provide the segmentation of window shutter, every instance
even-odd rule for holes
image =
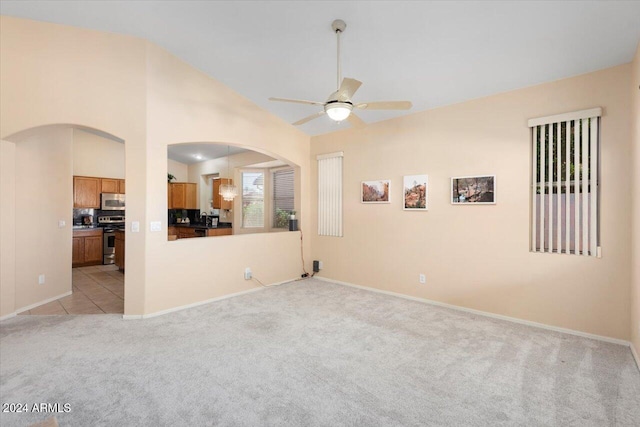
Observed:
[[[599,132],[599,124],[602,113],[601,108],[592,109],[528,120],[532,135],[531,252],[566,253],[588,256],[600,256],[599,237],[599,153],[600,149]]]
[[[342,186],[343,172],[342,168],[343,160],[343,152],[334,153],[317,156],[318,166],[318,234],[322,236],[334,236],[343,237],[342,220]]]

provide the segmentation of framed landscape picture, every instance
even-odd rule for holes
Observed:
[[[482,175],[479,176],[455,177],[451,178],[451,204],[496,204],[496,179],[495,175]]]
[[[361,184],[361,203],[390,203],[389,192],[390,194],[390,180],[376,180],[374,181],[363,181]]]
[[[428,175],[410,175],[408,176],[404,176],[403,181],[403,209],[405,210],[428,211]]]

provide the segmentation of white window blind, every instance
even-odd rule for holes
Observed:
[[[263,172],[242,172],[242,226],[245,228],[260,228],[264,227],[264,176]]]
[[[599,154],[600,150],[599,124],[602,113],[600,108],[528,120],[532,136],[531,209],[531,252],[562,253],[589,256],[599,256]]]
[[[294,179],[295,177],[293,169],[275,170],[272,175],[273,191],[273,228],[287,228],[289,219],[290,212],[294,210],[295,206],[294,187]]]
[[[343,160],[343,152],[327,154],[317,156],[318,166],[318,234],[322,236],[332,236],[343,237],[342,220],[342,184],[343,172],[342,168]]]

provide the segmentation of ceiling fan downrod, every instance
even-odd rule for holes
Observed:
[[[342,81],[341,76],[341,66],[340,43],[340,35],[346,28],[346,23],[342,20],[338,19],[333,21],[332,28],[336,34],[337,38],[337,90],[339,90]]]

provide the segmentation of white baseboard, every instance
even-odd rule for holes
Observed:
[[[0,322],[16,316],[18,314],[15,312],[8,314],[1,317],[0,318]]]
[[[198,302],[180,306],[148,314],[136,315],[123,315],[123,320],[132,320],[147,319],[195,307],[226,299],[262,290],[265,289],[262,287],[257,287],[251,289],[218,297],[213,298]],[[297,279],[292,279],[267,285],[266,287],[276,286],[296,280]]]
[[[356,288],[397,297],[429,304],[483,316],[525,325],[553,331],[611,343],[634,348],[629,341],[573,330],[521,319],[492,313],[450,304],[423,298],[415,297],[399,293],[354,284],[316,276],[318,280]],[[636,361],[638,360],[636,355]]]
[[[631,351],[636,363],[636,365],[638,368],[639,371],[640,369],[640,357],[637,352],[633,344],[631,343],[630,342],[630,347]]]
[[[59,299],[68,296],[72,294],[72,291],[68,291],[60,295],[53,297],[25,307],[20,308],[16,310],[15,314],[19,314],[32,309]]]

